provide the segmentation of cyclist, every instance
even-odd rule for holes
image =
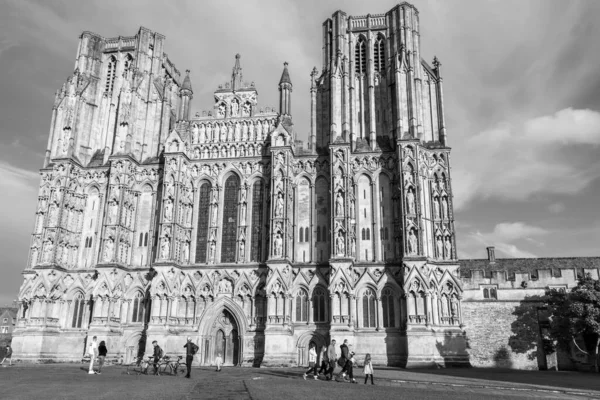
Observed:
[[[153,361],[154,361],[153,365],[154,369],[154,375],[159,375],[158,370],[158,363],[162,358],[164,354],[163,351],[156,340],[152,342],[154,349],[153,355],[154,359]]]

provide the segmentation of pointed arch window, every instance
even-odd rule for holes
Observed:
[[[355,72],[358,74],[366,74],[366,42],[363,36],[359,37],[359,38],[355,48]]]
[[[252,233],[251,244],[252,248],[251,253],[251,261],[262,261],[262,230],[264,210],[263,211],[264,193],[264,183],[260,180],[254,183],[252,196]]]
[[[85,301],[82,293],[78,293],[76,297],[74,298],[73,303],[72,327],[73,328],[81,328],[82,326],[84,310],[85,310]]]
[[[376,322],[375,299],[375,295],[371,289],[366,289],[363,294],[363,327],[372,328],[376,327]]]
[[[313,322],[327,322],[326,309],[327,309],[326,304],[327,298],[325,295],[325,291],[319,287],[314,290],[313,296]]]
[[[235,262],[236,259],[237,241],[238,217],[240,180],[237,175],[232,175],[225,181],[224,196],[223,221],[222,228],[221,259],[222,262]]]
[[[316,241],[319,242],[321,241],[321,232],[320,227],[317,227],[317,236]]]
[[[394,292],[389,288],[385,288],[382,294],[382,299],[383,321],[383,326],[387,328],[395,326],[395,317],[394,296]]]
[[[299,289],[296,295],[296,322],[308,322],[308,297],[307,292],[303,289]]]
[[[301,244],[304,240],[304,231],[303,227],[300,227],[299,230],[299,242],[301,242]]]
[[[305,241],[307,242],[311,241],[309,239],[309,228],[307,227],[304,228],[304,233]]]
[[[378,35],[374,45],[374,65],[375,71],[380,72],[385,72],[385,40],[382,34]]]
[[[112,93],[114,85],[116,74],[117,61],[115,57],[116,56],[111,56],[108,60],[107,68],[107,72],[105,86],[105,91],[109,93]]]
[[[139,322],[143,322],[144,316],[144,300],[143,296],[139,291],[133,301],[133,303],[132,322],[136,323]]]
[[[199,195],[198,225],[197,231],[196,254],[196,263],[205,263],[207,259],[207,244],[209,225],[209,216],[210,196],[211,186],[207,181],[200,186]]]

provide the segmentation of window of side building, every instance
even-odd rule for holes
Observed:
[[[497,300],[497,286],[483,286],[481,288],[483,292],[483,298],[487,300]]]

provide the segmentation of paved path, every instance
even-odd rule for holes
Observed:
[[[3,399],[31,399],[35,398],[54,399],[104,399],[125,398],[129,400],[147,398],[172,400],[179,399],[283,400],[308,399],[358,398],[362,400],[409,399],[523,399],[527,398],[550,399],[579,399],[600,398],[598,376],[594,374],[504,370],[408,370],[385,368],[376,369],[375,385],[363,385],[364,378],[359,370],[356,377],[359,383],[352,384],[341,381],[307,380],[302,379],[303,368],[226,368],[221,372],[215,372],[213,368],[194,368],[191,379],[167,376],[133,376],[124,374],[125,368],[117,366],[106,366],[102,375],[88,375],[82,364],[56,364],[52,365],[25,365],[0,368],[0,383]]]

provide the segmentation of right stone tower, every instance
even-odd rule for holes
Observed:
[[[462,292],[456,250],[449,162],[450,150],[447,143],[440,62],[435,57],[431,66],[420,57],[419,15],[412,4],[402,3],[383,14],[351,17],[339,10],[323,23],[323,65],[321,74],[312,70],[312,93],[310,149],[330,159],[330,262],[333,276],[339,269],[385,266],[386,275],[392,274],[402,289],[399,298],[401,326],[399,340],[390,341],[388,352],[398,354],[399,358],[387,362],[410,366],[437,363],[446,365],[469,363],[461,311]],[[332,320],[331,337],[342,335]]]

